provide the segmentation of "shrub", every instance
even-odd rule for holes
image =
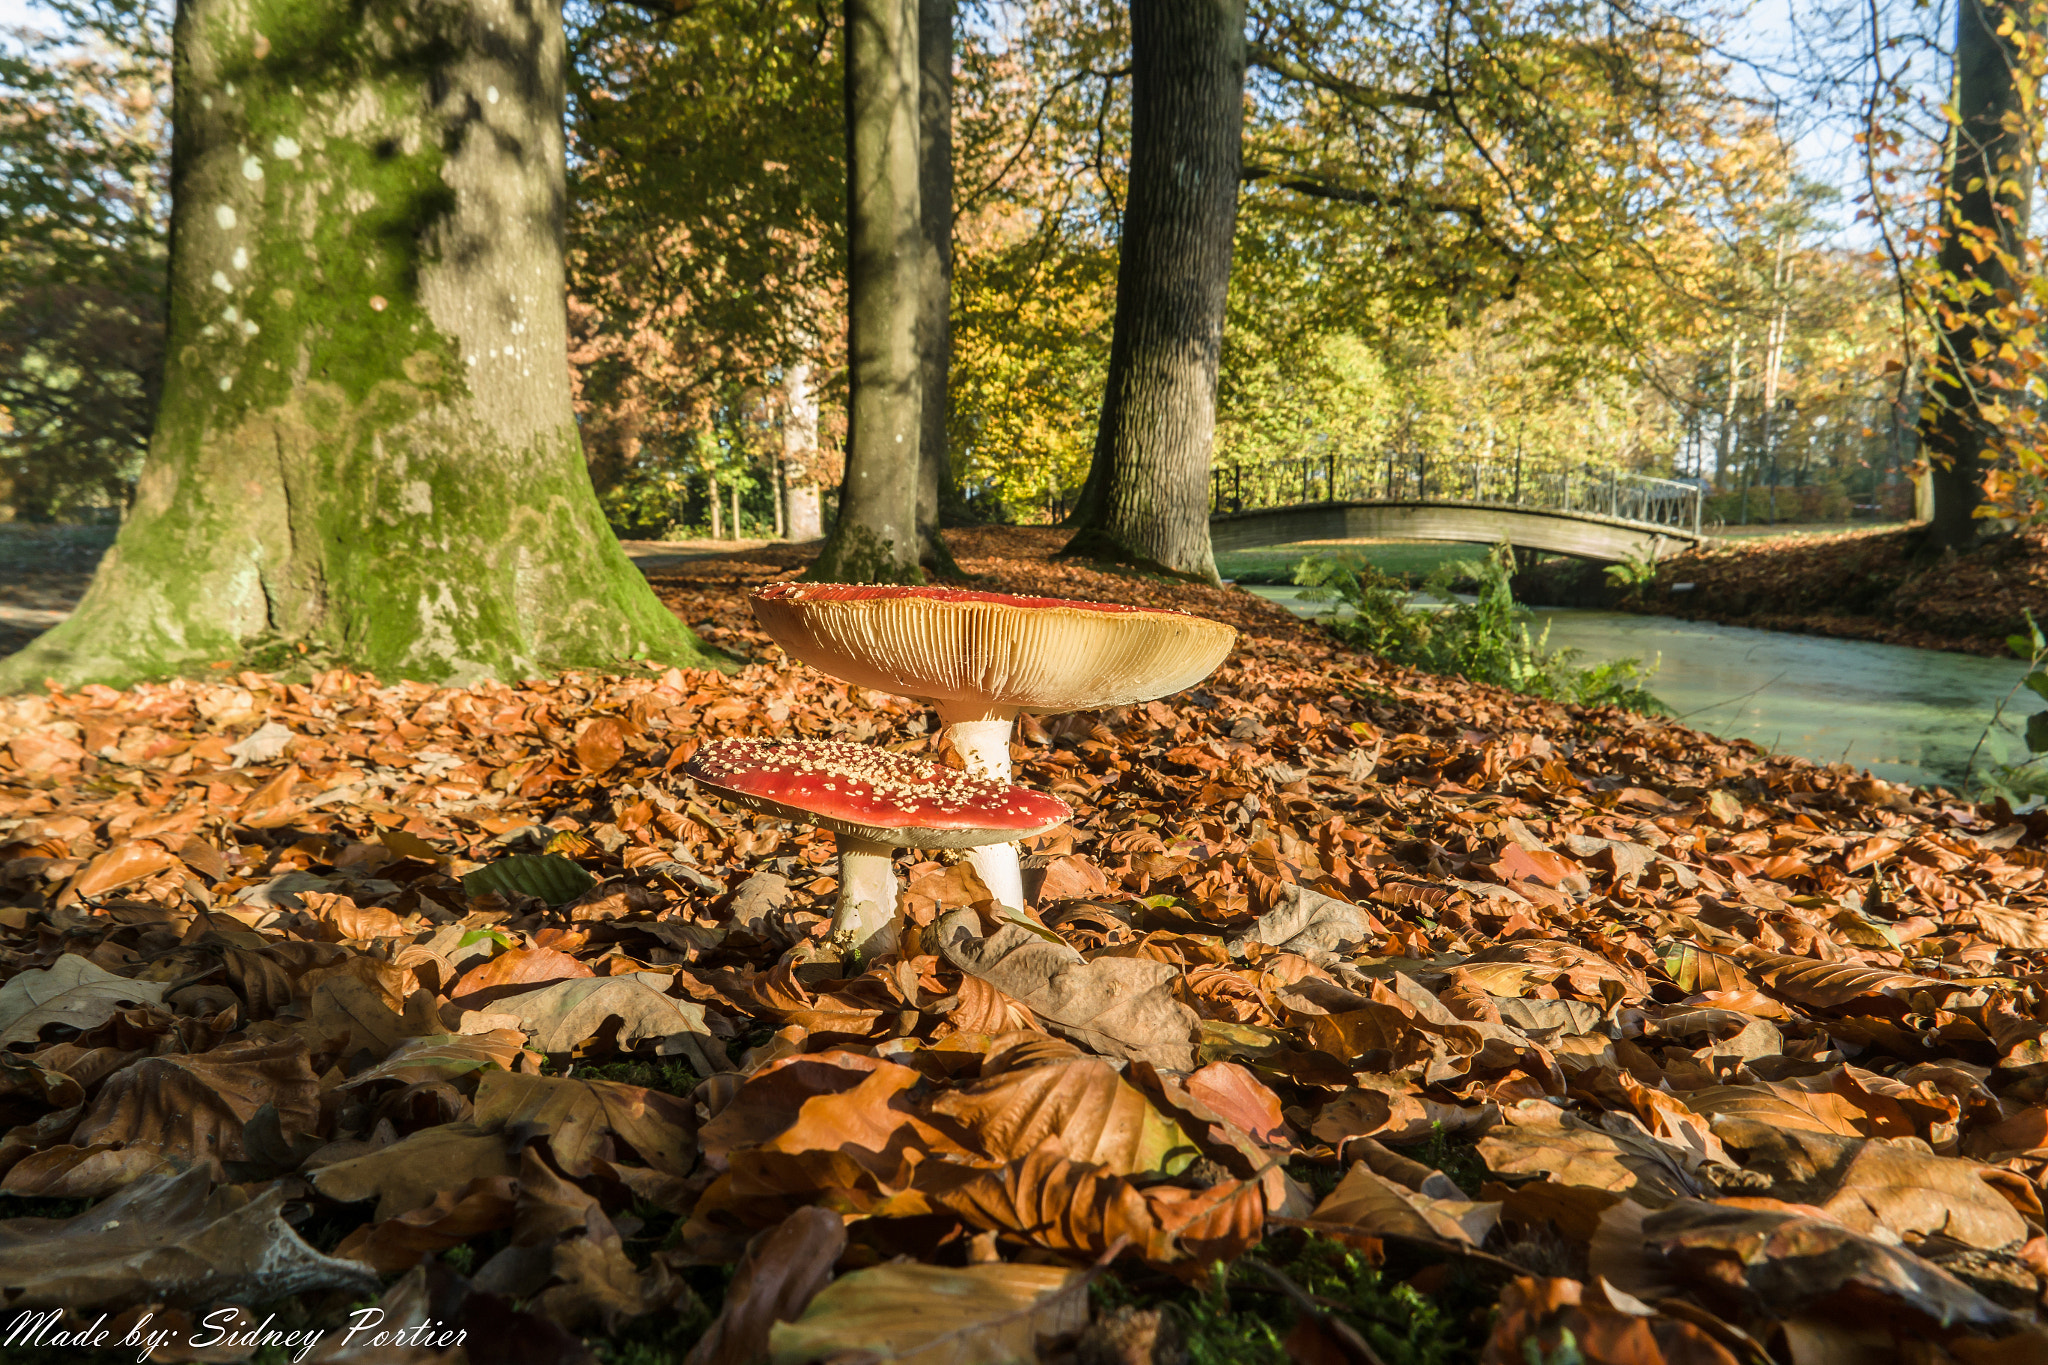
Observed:
[[[1518,692],[1585,706],[1618,706],[1646,714],[1669,714],[1644,685],[1652,671],[1634,657],[1581,667],[1579,650],[1549,648],[1547,631],[1532,638],[1526,609],[1515,602],[1508,580],[1513,568],[1513,550],[1500,544],[1483,559],[1448,562],[1431,574],[1422,591],[1447,604],[1442,612],[1412,609],[1406,589],[1366,562],[1348,557],[1322,556],[1304,559],[1296,569],[1296,582],[1308,589],[1303,600],[1341,600],[1354,614],[1325,623],[1348,644],[1394,662],[1508,688]],[[1464,602],[1452,594],[1452,583],[1477,583],[1476,601]]]

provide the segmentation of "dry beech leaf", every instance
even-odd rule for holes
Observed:
[[[80,896],[95,899],[115,890],[180,865],[180,860],[162,845],[145,839],[119,844],[96,857],[71,881],[69,889]]]
[[[1681,1198],[1698,1198],[1705,1192],[1674,1149],[1649,1140],[1597,1129],[1543,1101],[1527,1101],[1503,1112],[1510,1122],[1489,1132],[1478,1144],[1478,1152],[1492,1173],[1513,1176],[1549,1175],[1557,1183],[1620,1193],[1648,1207],[1659,1207]]]
[[[847,1273],[817,1294],[797,1322],[776,1324],[769,1336],[770,1365],[805,1365],[853,1350],[864,1360],[932,1365],[1031,1365],[1040,1358],[1039,1342],[1076,1331],[1089,1320],[1085,1273],[1046,1266],[996,1263],[951,1268],[917,1264],[889,1264]]]
[[[0,987],[0,1047],[35,1041],[43,1028],[55,1025],[81,1031],[98,1026],[123,1009],[160,1002],[165,991],[162,983],[129,980],[113,974],[79,954],[65,954],[48,968],[21,971]]]
[[[1235,1063],[1219,1060],[1202,1067],[1187,1077],[1186,1088],[1193,1096],[1257,1141],[1268,1146],[1291,1146],[1280,1098],[1247,1069]]]
[[[1897,1237],[1938,1234],[1973,1247],[1992,1250],[2026,1239],[2028,1225],[2004,1191],[2009,1173],[1970,1161],[1934,1155],[1911,1140],[1868,1139],[1778,1128],[1742,1118],[1717,1119],[1713,1130],[1730,1151],[1739,1155],[1745,1169],[1762,1171],[1773,1177],[1772,1194],[1816,1207],[1854,1231]]]
[[[473,1122],[480,1127],[495,1130],[531,1125],[550,1134],[550,1147],[558,1168],[577,1178],[588,1175],[608,1134],[653,1169],[672,1176],[686,1176],[695,1164],[697,1116],[688,1099],[616,1081],[517,1074],[501,1070],[487,1073],[480,1080],[475,1095]]]
[[[2023,1321],[1942,1270],[1901,1247],[1882,1243],[1833,1221],[1796,1212],[1687,1201],[1648,1214],[1641,1223],[1642,1250],[1683,1287],[1703,1289],[1716,1298],[1732,1287],[1747,1293],[1770,1314],[1790,1316],[1838,1294],[1876,1307],[1895,1323],[1894,1330],[1914,1336],[1940,1329],[2011,1335]]]
[[[751,1243],[731,1279],[718,1317],[691,1350],[683,1365],[751,1365],[767,1353],[772,1329],[797,1320],[821,1289],[831,1282],[833,1267],[848,1243],[843,1218],[815,1206],[799,1209]],[[841,1321],[841,1341],[848,1325]]]
[[[325,1197],[344,1203],[378,1199],[373,1219],[380,1222],[429,1204],[442,1190],[460,1187],[476,1180],[516,1175],[518,1168],[502,1133],[484,1131],[472,1122],[457,1122],[424,1129],[374,1151],[311,1170],[308,1175],[314,1187]]]
[[[512,1029],[496,1029],[470,1034],[438,1034],[406,1038],[383,1061],[341,1083],[340,1090],[362,1088],[383,1080],[409,1085],[427,1081],[449,1079],[489,1067],[510,1070],[524,1049],[525,1033]]]
[[[976,1228],[1012,1234],[1052,1250],[1091,1257],[1102,1255],[1119,1238],[1128,1237],[1138,1254],[1149,1262],[1225,1259],[1239,1254],[1257,1240],[1265,1217],[1265,1200],[1258,1182],[1224,1181],[1196,1194],[1166,1184],[1141,1190],[1120,1176],[1066,1159],[1055,1138],[1020,1160],[938,1193],[932,1202],[952,1210]]]
[[[1193,1012],[1173,998],[1172,988],[1178,971],[1168,963],[1134,958],[1098,958],[1089,962],[1062,944],[1049,943],[1022,926],[1007,923],[984,936],[976,912],[962,909],[944,916],[935,927],[940,953],[959,970],[984,979],[1034,1012],[1049,1027],[1100,1053],[1117,1058],[1144,1059],[1170,1071],[1190,1068],[1198,1022]]]
[[[582,722],[577,731],[574,748],[578,760],[588,772],[596,775],[606,773],[620,762],[625,754],[627,731],[620,719],[613,716],[597,716]]]
[[[249,1160],[242,1138],[244,1125],[265,1105],[274,1110],[284,1141],[315,1131],[320,1121],[319,1084],[310,1066],[304,1042],[293,1037],[272,1042],[229,1045],[198,1055],[167,1055],[144,1059],[107,1078],[74,1131],[73,1141],[80,1144],[104,1143],[157,1150],[181,1164]]]
[[[1403,1237],[1431,1242],[1478,1247],[1500,1220],[1501,1203],[1441,1198],[1405,1188],[1375,1172],[1363,1161],[1358,1161],[1309,1217],[1310,1222],[1358,1228],[1375,1235]]]
[[[361,1263],[316,1252],[280,1217],[286,1190],[275,1183],[252,1198],[235,1185],[213,1190],[205,1171],[196,1167],[181,1174],[140,1178],[89,1210],[68,1219],[20,1218],[0,1221],[0,1304],[10,1309],[72,1308],[81,1310],[151,1301],[204,1306],[225,1299],[260,1302],[331,1289],[360,1294],[376,1290],[378,1277]]]
[[[600,978],[587,976],[496,999],[489,1005],[492,1013],[517,1018],[530,1034],[533,1047],[544,1052],[567,1053],[615,1019],[618,1045],[627,1049],[644,1040],[652,1041],[656,1055],[681,1057],[702,1077],[730,1068],[721,1043],[710,1033],[702,1005],[665,994],[668,978],[655,972]]]
[[[356,1229],[335,1248],[335,1255],[364,1262],[381,1274],[393,1274],[409,1270],[427,1256],[444,1251],[477,1235],[510,1226],[516,1204],[518,1183],[508,1175],[476,1178],[457,1189],[441,1189],[430,1203],[397,1216]]]
[[[591,968],[569,955],[544,947],[511,949],[464,973],[448,991],[449,997],[456,1000],[495,988],[555,982],[567,979],[593,976]]]
[[[1313,959],[1333,955],[1348,955],[1376,946],[1385,936],[1385,927],[1365,909],[1295,884],[1284,886],[1273,908],[1233,941],[1235,945],[1258,943]]]
[[[1017,1159],[1035,1149],[1048,1137],[1058,1137],[1072,1159],[1123,1175],[1174,1175],[1198,1156],[1190,1137],[1098,1057],[1076,1057],[1066,1061],[1011,1069],[989,1080],[966,1084],[935,1098],[930,1108],[964,1126],[988,1155],[999,1160]]]
[[[1916,990],[1945,994],[1961,989],[1956,983],[1848,963],[1828,962],[1753,949],[1739,956],[1743,966],[1753,973],[1765,989],[1780,997],[1813,1008],[1830,1010],[1873,998],[1900,999]]]

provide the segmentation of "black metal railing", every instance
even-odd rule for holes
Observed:
[[[1391,452],[1376,458],[1308,457],[1249,466],[1236,464],[1212,468],[1211,511],[1225,513],[1348,501],[1462,503],[1596,516],[1700,535],[1703,510],[1702,490],[1693,483],[1592,466],[1525,465],[1520,459],[1458,458]]]

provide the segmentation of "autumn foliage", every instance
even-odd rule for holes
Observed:
[[[219,1305],[293,1303],[304,1322],[378,1296],[392,1323],[430,1321],[471,1334],[457,1356],[395,1345],[375,1359],[588,1360],[592,1342],[660,1330],[693,1361],[822,1360],[860,1331],[892,1351],[941,1335],[967,1359],[1088,1358],[1133,1319],[1091,1307],[1090,1276],[1161,1293],[1316,1230],[1427,1294],[1451,1272],[1492,1304],[1457,1325],[1487,1360],[1555,1359],[1566,1337],[1588,1362],[1805,1360],[1911,1340],[1925,1361],[2021,1360],[2042,1350],[2048,1026],[2041,990],[2048,821],[1785,758],[1621,711],[1581,711],[1387,667],[1244,595],[1052,565],[1052,532],[956,534],[976,586],[1189,608],[1236,624],[1242,648],[1195,692],[1144,707],[1019,724],[1018,779],[1070,802],[1075,819],[1025,851],[1037,917],[1088,960],[1063,986],[1031,966],[1027,929],[992,929],[963,953],[937,927],[983,923],[985,891],[964,863],[902,860],[910,942],[854,973],[823,945],[835,892],[830,836],[726,809],[672,775],[706,739],[735,735],[841,737],[931,755],[927,709],[793,667],[751,626],[741,589],[798,568],[789,549],[701,565],[656,587],[745,668],[444,689],[330,671],[296,680],[258,674],[8,700],[0,733],[0,1196],[0,1307],[194,1327]],[[1275,1272],[1232,1301],[1291,1325],[1298,1359],[1354,1359],[1372,1331]]]

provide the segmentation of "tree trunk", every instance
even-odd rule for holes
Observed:
[[[709,539],[716,541],[724,539],[722,520],[721,490],[719,481],[715,475],[707,475],[707,501],[709,512]]]
[[[1120,560],[1186,577],[1217,581],[1208,528],[1208,471],[1215,424],[1215,399],[1240,174],[1245,60],[1243,0],[1133,0],[1131,11],[1133,68],[1130,186],[1124,213],[1109,371],[1091,469],[1075,516],[1076,534],[1062,553]]]
[[[1731,335],[1728,374],[1728,384],[1719,432],[1715,484],[1720,485],[1733,465],[1737,442],[1737,409],[1739,396],[1742,334],[1738,331]]]
[[[918,99],[919,85],[918,0],[845,0],[848,152],[848,431],[846,467],[834,529],[810,573],[816,581],[895,582],[920,580],[917,506],[922,390],[918,343],[923,251],[919,186]]]
[[[2035,170],[2025,129],[2035,93],[2022,74],[2029,68],[2019,48],[2040,29],[2035,10],[2017,0],[1959,0],[1955,48],[1955,112],[1939,268],[1952,286],[1977,286],[1950,307],[1953,323],[1942,330],[1942,363],[1930,371],[1920,437],[1930,461],[1933,502],[1929,548],[1963,550],[1976,543],[1983,474],[1998,448],[1998,425],[1982,415],[1981,401],[2023,399],[2014,389],[2015,377],[1995,355],[2006,336],[1990,315],[2001,293],[2010,298],[2024,289],[2011,268],[2024,254]],[[1979,342],[1990,348],[1982,363],[1977,359]]]
[[[785,411],[782,433],[782,454],[787,511],[787,539],[796,542],[810,542],[823,536],[820,490],[814,475],[819,417],[818,399],[810,384],[811,367],[808,361],[797,361],[784,366],[783,377]]]
[[[783,462],[778,458],[771,457],[769,461],[769,471],[771,486],[773,513],[773,536],[776,541],[786,540],[785,485]]]
[[[948,432],[951,347],[950,296],[953,268],[952,229],[952,72],[956,0],[919,0],[920,96],[920,209],[922,236],[919,354],[922,385],[917,516],[920,564],[935,572],[956,575],[960,572],[941,534],[941,511],[951,474]]]
[[[741,508],[741,487],[736,479],[731,485],[731,525],[732,539],[736,541],[743,539]]]
[[[397,0],[369,11],[335,0],[252,7],[223,0],[182,0],[175,25],[173,199],[167,367],[152,443],[131,512],[77,613],[0,667],[0,690],[42,683],[125,682],[306,645],[308,658],[435,682],[530,677],[568,666],[614,668],[626,657],[701,664],[710,656],[657,600],[612,537],[590,485],[570,404],[564,300],[563,36],[558,2]]]

